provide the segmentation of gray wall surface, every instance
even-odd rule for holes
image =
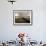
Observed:
[[[46,0],[17,0],[16,3],[13,4],[13,5],[9,2],[6,0],[0,0],[0,41],[3,40],[15,40],[15,38],[16,38],[18,33],[21,32],[25,32],[31,34],[31,36],[30,37],[34,40],[41,41],[41,40],[45,41],[46,39]],[[32,10],[33,12],[33,22],[32,26],[14,26],[13,23],[13,10]]]

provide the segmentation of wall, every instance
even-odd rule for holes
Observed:
[[[14,40],[17,36],[18,33],[21,32],[25,32],[31,34],[31,38],[34,40],[40,41],[41,40],[45,41],[46,39],[46,1],[44,0],[17,0],[16,3],[15,2],[13,6],[10,2],[7,2],[7,0],[0,0],[0,41],[5,40],[12,40],[10,39]],[[33,10],[33,25],[31,26],[14,26],[13,23],[13,10],[23,10],[21,9],[25,10],[30,9],[28,10]]]

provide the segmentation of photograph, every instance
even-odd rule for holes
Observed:
[[[14,10],[13,13],[13,24],[31,24],[32,22],[32,10]]]

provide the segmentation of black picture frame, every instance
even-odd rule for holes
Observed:
[[[24,25],[24,26],[31,25],[33,24],[33,11],[32,10],[13,10],[13,25],[20,25],[21,26],[21,25]],[[18,22],[19,21],[19,18],[18,21],[17,20],[16,18],[19,16],[21,18],[22,15],[24,16],[23,19],[25,20],[24,17],[26,18],[27,17],[27,18],[30,18],[30,20],[29,19],[28,20],[26,20],[26,22],[23,22],[22,19],[21,19],[21,22]],[[26,13],[26,12],[28,12]],[[27,14],[27,16],[26,15]],[[29,14],[29,16],[28,15]],[[28,13],[28,14],[27,13]],[[24,14],[25,14],[25,15]],[[21,16],[20,15],[21,15]],[[29,20],[29,21],[28,21]]]

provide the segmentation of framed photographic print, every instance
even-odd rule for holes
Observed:
[[[13,10],[13,24],[16,25],[32,25],[32,10]]]

